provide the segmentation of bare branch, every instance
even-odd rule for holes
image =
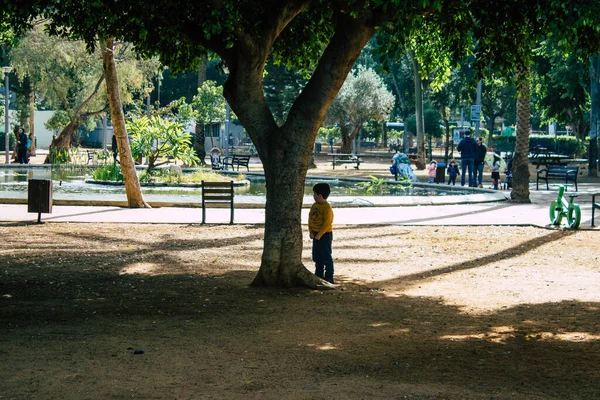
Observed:
[[[105,78],[105,74],[103,73],[97,83],[94,89],[94,90],[86,100],[77,108],[76,113],[79,114],[84,107],[89,103],[98,92],[99,90],[101,85]]]

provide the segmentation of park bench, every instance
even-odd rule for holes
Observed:
[[[92,163],[92,165],[97,165],[98,161],[102,161],[106,162],[108,158],[108,153],[104,151],[103,151],[86,150],[87,154],[87,159],[86,164]]]
[[[86,164],[89,164],[91,161],[93,165],[94,164],[96,160],[96,155],[94,151],[86,150],[87,154],[87,160]]]
[[[579,167],[576,166],[549,165],[545,168],[541,169],[537,172],[536,186],[536,190],[539,190],[539,181],[542,180],[546,181],[547,191],[549,188],[548,181],[552,179],[553,180],[557,180],[564,181],[565,185],[569,182],[574,182],[576,191],[578,191],[577,183],[577,179]]]
[[[202,196],[202,224],[204,224],[206,219],[206,212],[207,204],[213,204],[217,207],[230,206],[230,224],[233,224],[234,218],[234,198],[233,181],[226,182],[202,181],[201,180]]]
[[[233,154],[232,156],[228,157],[226,157],[223,161],[223,165],[230,165],[233,171],[237,166],[237,171],[239,171],[240,166],[246,167],[248,172],[249,171],[249,167],[250,155],[245,155]]]
[[[360,165],[363,160],[357,155],[352,154],[336,153],[329,153],[332,157],[332,165],[334,170],[336,165],[345,164],[355,164],[354,168],[358,170]]]
[[[554,165],[567,166],[567,160],[568,156],[562,155],[540,155],[532,160],[532,165],[536,165],[536,169],[538,169],[542,166]]]
[[[595,209],[599,209],[600,211],[600,192],[599,192],[592,194],[592,209],[591,226],[594,227],[594,221],[595,213]],[[597,195],[598,197],[598,202],[596,199]]]

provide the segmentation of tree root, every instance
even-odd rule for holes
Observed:
[[[320,278],[313,274],[307,269],[303,266],[298,272],[297,279],[299,284],[306,287],[317,290],[335,290],[336,288],[334,285]]]
[[[336,286],[312,274],[304,265],[300,264],[297,266],[291,269],[296,272],[288,276],[288,279],[267,279],[263,271],[259,271],[251,284],[252,287],[305,287],[316,290],[335,290]]]

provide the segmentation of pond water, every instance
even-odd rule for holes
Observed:
[[[92,179],[86,172],[44,168],[33,168],[29,169],[11,168],[9,169],[0,169],[0,198],[11,199],[27,199],[28,179],[50,179],[54,180],[53,189],[53,197],[57,200],[98,200],[123,201],[124,187],[112,185],[86,183],[85,179]],[[332,189],[332,196],[356,197],[385,196],[452,196],[473,194],[467,190],[455,190],[445,185],[441,185],[437,188],[416,185],[409,187],[398,184],[386,185],[386,189],[381,193],[368,193],[363,189],[356,187],[358,182],[338,179],[323,178],[306,180],[305,195],[311,197],[313,185],[318,182],[328,182]],[[201,189],[197,187],[165,186],[143,186],[142,190],[146,201],[198,202],[201,195]],[[263,177],[249,176],[250,185],[235,187],[236,196],[259,197],[264,197],[266,192]]]

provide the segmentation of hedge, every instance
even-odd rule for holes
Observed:
[[[530,151],[537,146],[544,147],[556,154],[563,154],[573,158],[582,158],[587,157],[589,142],[589,138],[583,141],[573,136],[559,136],[537,135],[530,135],[529,142],[529,147]],[[516,136],[510,136],[492,135],[492,139],[488,141],[488,147],[494,148],[496,152],[514,151]]]

